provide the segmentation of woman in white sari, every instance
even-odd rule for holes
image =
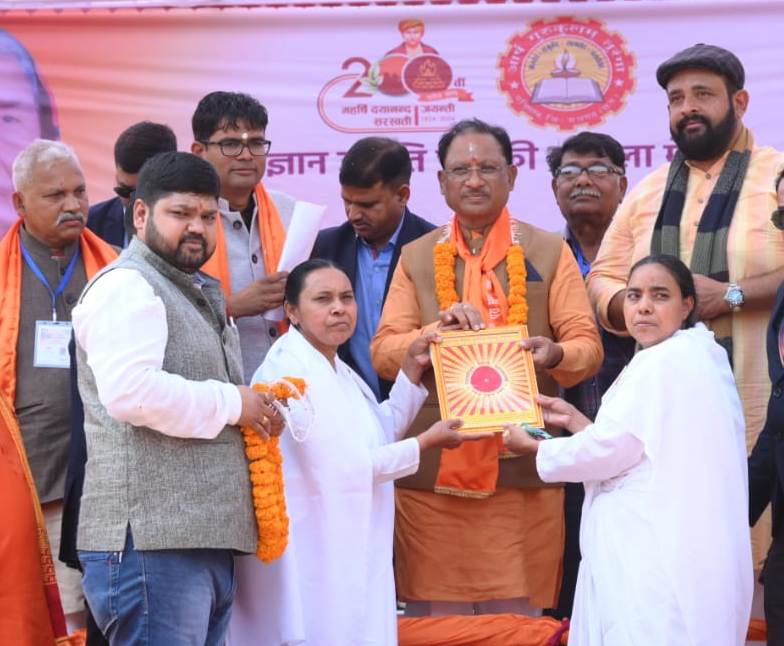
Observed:
[[[569,646],[738,646],[744,643],[750,611],[753,579],[748,523],[746,453],[742,410],[726,353],[703,324],[694,324],[695,292],[693,277],[682,262],[668,255],[642,259],[631,270],[624,302],[625,325],[641,348],[605,395],[594,424],[561,399],[540,397],[546,422],[569,430],[575,435],[538,442],[518,427],[508,427],[504,439],[508,448],[519,454],[536,453],[537,470],[544,481],[584,482],[586,492],[580,532],[581,560]]]
[[[337,348],[353,334],[356,320],[356,306],[349,278],[328,260],[310,260],[293,269],[286,283],[285,306],[292,328],[273,346],[252,381],[270,382],[290,375],[307,381],[307,394],[314,411],[314,422],[304,442],[298,442],[287,432],[281,438],[285,489],[290,525],[289,545],[280,559],[266,566],[254,557],[236,557],[237,590],[228,637],[230,646],[269,646],[295,644],[339,646],[397,644],[396,601],[392,565],[392,545],[394,510],[393,480],[417,471],[420,451],[431,446],[454,447],[467,437],[456,432],[459,421],[439,422],[417,438],[401,439],[426,397],[427,390],[419,384],[422,373],[429,365],[429,345],[437,336],[425,334],[412,344],[388,400],[379,405],[366,383],[337,356]]]

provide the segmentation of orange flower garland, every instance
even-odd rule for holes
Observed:
[[[286,509],[282,468],[282,457],[279,447],[279,437],[264,440],[250,427],[241,427],[248,461],[252,491],[252,497],[258,532],[258,540],[256,554],[263,562],[268,563],[278,558],[283,554],[288,542],[289,521]],[[283,381],[268,384],[255,384],[251,387],[258,392],[268,392],[273,394],[278,401],[285,401],[290,398],[298,398],[305,392],[306,384],[304,380],[286,376]],[[298,391],[293,391],[289,383]]]
[[[528,310],[527,299],[527,275],[524,252],[522,246],[518,244],[512,244],[508,249],[506,255],[506,261],[509,284],[507,325],[527,325]],[[450,241],[436,243],[434,247],[433,254],[436,293],[440,310],[446,310],[460,300],[455,288],[456,284],[455,266],[457,251],[455,244]]]

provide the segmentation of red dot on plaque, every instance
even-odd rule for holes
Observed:
[[[494,367],[487,365],[480,365],[473,370],[470,377],[470,383],[473,388],[482,393],[490,393],[494,392],[500,388],[503,382],[503,378],[500,372]]]

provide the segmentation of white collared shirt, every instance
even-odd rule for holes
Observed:
[[[100,401],[112,418],[137,426],[145,426],[169,436],[184,438],[214,439],[227,425],[235,424],[240,417],[242,406],[241,394],[235,385],[214,380],[192,381],[162,369],[168,333],[165,305],[137,270],[119,267],[109,272],[92,286],[71,314],[76,341],[87,354],[87,362],[94,375]]]

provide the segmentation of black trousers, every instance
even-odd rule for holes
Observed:
[[[762,572],[762,580],[764,587],[764,608],[767,627],[767,646],[784,646],[784,532],[780,528],[773,540]]]
[[[562,567],[562,582],[557,606],[552,614],[557,618],[561,619],[572,615],[576,583],[581,556],[579,542],[579,534],[582,506],[584,499],[584,489],[582,483],[566,483],[564,498],[565,537]]]

